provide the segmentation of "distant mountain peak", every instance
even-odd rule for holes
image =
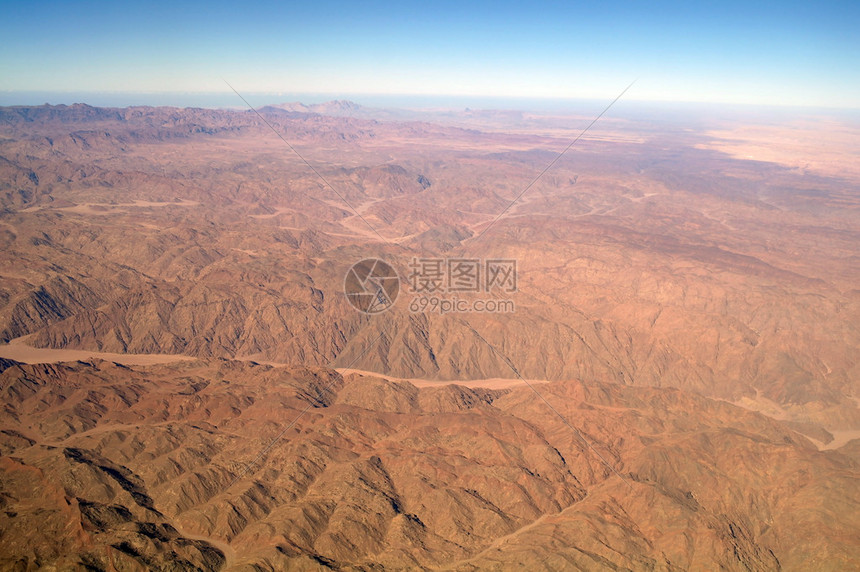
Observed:
[[[299,102],[290,102],[272,105],[265,107],[286,111],[302,113],[311,113],[323,115],[330,115],[337,116],[352,115],[364,109],[361,105],[349,100],[333,100],[328,102],[313,104],[306,104]]]

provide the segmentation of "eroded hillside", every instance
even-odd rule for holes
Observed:
[[[168,365],[125,366],[106,361],[29,365],[2,360],[2,550],[5,566],[224,569],[416,568],[479,569],[546,568],[699,570],[844,569],[856,566],[860,342],[860,197],[850,151],[831,153],[853,128],[843,124],[839,141],[804,146],[803,129],[786,125],[792,145],[762,151],[761,134],[775,131],[724,121],[713,124],[606,118],[538,180],[534,179],[592,118],[492,112],[406,117],[337,102],[321,106],[282,105],[251,111],[156,108],[103,109],[83,105],[0,108],[0,341],[38,348],[197,358]],[[516,304],[509,312],[415,312],[409,274],[418,260],[515,260],[517,287],[488,296]],[[400,274],[401,292],[392,309],[377,315],[361,314],[344,297],[344,277],[354,262],[383,258]],[[535,380],[545,403],[530,387],[467,383],[492,378]],[[340,375],[335,368],[376,373]],[[471,303],[482,293],[457,293]]]

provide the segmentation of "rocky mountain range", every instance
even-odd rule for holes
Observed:
[[[851,137],[811,145],[814,123],[689,118],[607,117],[541,174],[593,118],[584,111],[553,116],[517,113],[388,114],[342,101],[321,105],[283,104],[248,111],[135,107],[114,110],[83,105],[0,108],[0,327],[2,369],[0,567],[11,569],[418,569],[845,570],[860,566],[857,453],[860,440],[860,198]],[[435,293],[415,292],[409,276],[417,260],[516,261],[516,289],[434,294],[467,302],[511,301],[512,312],[415,311]],[[354,262],[382,258],[400,274],[400,294],[389,311],[362,315],[344,297],[344,277]],[[146,366],[97,359],[103,354],[173,354],[194,359]],[[51,350],[85,350],[95,358],[57,364]]]

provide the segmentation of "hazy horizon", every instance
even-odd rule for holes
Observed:
[[[589,113],[606,105],[612,98],[558,98],[401,94],[249,92],[241,94],[254,108],[291,103],[295,103],[311,106],[337,101],[347,101],[369,109],[427,112],[434,111],[450,112],[475,111],[517,111],[535,113],[570,113],[579,111]],[[200,93],[178,92],[136,92],[34,91],[10,92],[0,92],[0,107],[85,104],[95,107],[125,108],[138,106],[243,110],[249,108],[235,93],[212,92]],[[612,107],[616,117],[640,116],[643,111],[676,113],[680,115],[702,111],[717,113],[728,116],[739,113],[764,113],[778,117],[794,113],[816,115],[831,114],[846,118],[860,118],[860,108],[804,105],[735,103],[696,101],[646,100],[623,98]]]

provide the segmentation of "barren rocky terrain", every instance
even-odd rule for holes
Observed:
[[[859,126],[846,117],[710,119],[677,113],[668,119],[630,112],[604,118],[538,180],[534,180],[594,117],[587,111],[555,115],[512,112],[404,113],[333,102],[322,106],[280,105],[245,111],[161,108],[96,108],[84,105],[0,108],[0,337],[0,393],[0,567],[8,569],[419,569],[844,570],[860,567],[860,432],[860,179],[856,167]],[[515,302],[513,312],[414,312],[408,277],[413,259],[515,259],[517,291],[491,295]],[[357,313],[343,294],[344,276],[353,263],[374,256],[388,261],[401,275],[401,292],[392,309],[377,315]]]
[[[316,368],[277,367],[222,360],[130,368],[97,360],[55,365],[8,364],[3,374],[3,550],[6,566],[85,565],[101,569],[171,568],[202,569],[442,568],[460,570],[526,567],[601,569],[809,569],[823,564],[837,570],[855,564],[858,513],[844,507],[857,505],[857,458],[848,451],[819,452],[809,441],[778,422],[739,407],[675,390],[568,381],[541,385],[541,391],[560,413],[575,422],[585,441],[547,411],[527,387],[491,391],[451,385],[417,388],[413,384]],[[589,447],[594,447],[618,474],[605,467]]]

